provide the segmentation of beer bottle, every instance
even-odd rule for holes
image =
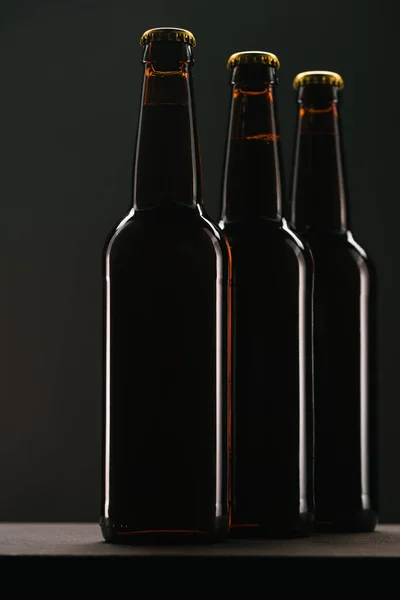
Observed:
[[[229,525],[230,365],[230,292],[231,266],[230,249],[226,238],[215,224],[206,217],[203,207],[199,151],[192,77],[194,35],[188,31],[175,28],[155,28],[142,35],[144,74],[133,181],[133,207],[107,239],[104,264],[105,305],[104,348],[104,420],[102,501],[100,524],[104,539],[111,542],[161,541],[217,541],[226,537]]]
[[[313,402],[312,379],[312,319],[313,263],[311,254],[306,244],[290,230],[282,214],[283,190],[282,160],[277,107],[278,59],[273,53],[253,51],[234,53],[227,62],[231,73],[232,94],[223,184],[223,197],[220,227],[226,234],[231,245],[233,264],[234,365],[234,490],[231,535],[237,537],[305,536],[311,533],[313,520]]]
[[[315,386],[315,500],[317,529],[352,531],[373,531],[377,521],[376,374],[376,341],[375,337],[376,285],[375,270],[370,258],[354,238],[350,227],[346,173],[342,139],[339,102],[343,85],[343,78],[337,73],[322,71],[309,71],[296,75],[293,85],[297,91],[298,113],[289,219],[292,226],[309,244],[315,260],[314,310]]]

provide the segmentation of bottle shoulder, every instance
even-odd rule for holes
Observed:
[[[312,259],[311,252],[307,241],[300,236],[292,229],[284,218],[276,221],[259,218],[250,222],[246,221],[225,223],[221,221],[219,223],[220,228],[227,237],[232,246],[245,245],[258,248],[263,247],[267,250],[268,248],[279,250],[279,248],[285,249],[304,257],[307,261]]]
[[[229,246],[225,235],[214,222],[205,215],[200,207],[191,207],[175,205],[167,208],[157,208],[144,211],[130,211],[108,237],[106,241],[106,254],[122,249],[149,248],[156,249],[160,252],[166,251],[171,247],[178,247],[187,248],[191,246],[195,249],[213,247],[216,252],[224,254],[229,254]]]
[[[373,261],[363,246],[356,241],[351,231],[348,230],[344,232],[329,232],[314,234],[303,234],[310,247],[314,259],[316,274],[318,280],[346,281],[350,280],[356,282],[361,278],[365,281],[369,281],[372,286],[376,281],[376,269]]]
[[[334,258],[347,257],[361,263],[372,266],[372,259],[365,249],[355,238],[353,234],[349,229],[343,232],[333,232],[303,233],[298,234],[308,243],[313,255],[320,255],[331,256]]]
[[[356,265],[360,275],[367,278],[372,285],[372,282],[376,283],[376,269],[375,264],[370,254],[355,240],[351,231],[348,231],[346,237],[348,254]]]
[[[372,259],[370,255],[362,245],[356,241],[351,231],[346,231],[346,239],[348,250],[358,261],[367,264],[365,265],[371,268],[374,268],[374,264]]]

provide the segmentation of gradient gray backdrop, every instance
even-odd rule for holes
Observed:
[[[105,235],[130,207],[131,170],[142,74],[140,36],[145,29],[156,26],[178,26],[191,29],[197,37],[195,83],[205,184],[205,203],[211,217],[218,217],[220,182],[230,89],[225,62],[233,51],[262,48],[276,53],[281,61],[279,100],[286,171],[289,175],[296,108],[291,80],[300,69],[337,69],[345,79],[343,111],[354,235],[376,261],[380,282],[380,407],[381,521],[400,522],[400,483],[397,475],[400,455],[398,378],[399,374],[400,300],[397,227],[400,214],[398,148],[399,134],[396,29],[390,0],[322,2],[318,0],[193,1],[75,0],[0,0],[0,390],[0,520],[97,521],[99,512],[101,411],[101,257]]]

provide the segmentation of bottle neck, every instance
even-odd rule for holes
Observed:
[[[349,226],[349,222],[346,199],[346,178],[344,166],[338,98],[339,89],[325,84],[310,84],[299,90],[299,105],[292,185],[292,199],[290,211],[290,220],[295,229],[300,232],[345,232]]]
[[[282,211],[282,165],[279,126],[276,103],[276,83],[269,78],[255,79],[243,83],[235,72],[232,97],[223,184],[222,221],[227,222],[264,218],[274,220],[280,220]],[[270,76],[272,70],[268,69]]]
[[[144,52],[144,76],[142,88],[142,101],[140,110],[133,183],[133,204],[135,210],[144,210],[158,206],[178,204],[192,207],[202,202],[201,185],[201,173],[191,71],[193,59],[190,46],[175,42],[156,42],[148,45]]]

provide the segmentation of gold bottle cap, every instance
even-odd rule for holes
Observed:
[[[141,35],[140,44],[143,46],[153,42],[163,41],[182,42],[194,47],[196,44],[195,36],[189,31],[185,29],[170,27],[161,27],[147,30]]]
[[[296,89],[307,84],[327,84],[339,87],[341,90],[344,86],[344,82],[342,77],[338,73],[329,71],[324,71],[308,71],[297,74],[293,81],[293,85],[294,89]]]
[[[280,63],[278,57],[274,54],[269,52],[263,51],[243,51],[232,54],[229,58],[227,64],[227,69],[232,69],[236,66],[242,64],[265,64],[277,69],[281,68],[280,67]]]

